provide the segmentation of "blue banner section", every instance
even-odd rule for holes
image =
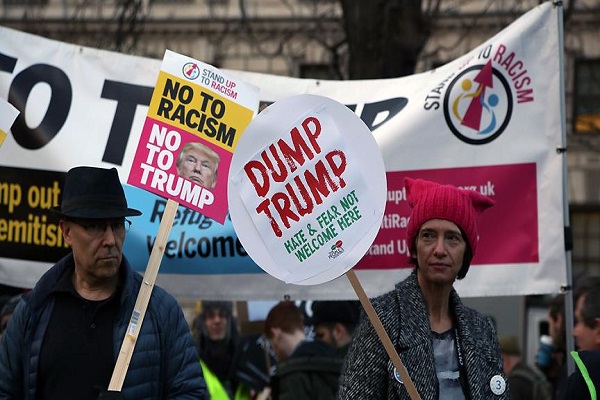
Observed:
[[[193,210],[180,206],[174,219],[160,268],[160,273],[197,275],[214,274],[264,274],[263,270],[258,267],[247,254],[236,235],[229,216],[223,225]],[[142,216],[131,218],[132,224],[124,245],[124,253],[136,269],[143,273],[147,265],[160,224],[167,200],[142,189],[123,184],[130,207],[136,208],[143,212]]]

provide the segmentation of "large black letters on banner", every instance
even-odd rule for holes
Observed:
[[[29,67],[17,74],[11,84],[8,99],[20,112],[18,117],[11,129],[15,141],[25,149],[38,149],[43,147],[55,137],[64,124],[68,116],[72,99],[72,88],[68,76],[59,68],[45,64],[37,64]],[[33,88],[40,83],[47,83],[51,89],[51,99],[42,122],[36,128],[28,128],[25,119],[25,107],[29,96]]]
[[[387,122],[401,111],[408,103],[408,98],[398,97],[372,103],[365,103],[360,115],[359,116],[365,124],[372,132]],[[374,125],[377,116],[382,112],[386,112],[388,113],[385,119]],[[356,103],[351,105],[347,105],[348,108],[354,112],[356,112],[357,107]]]
[[[0,53],[0,71],[2,71],[12,73],[16,64],[17,60],[16,58],[11,57],[4,54]]]
[[[407,98],[398,97],[373,103],[366,103],[360,117],[370,130],[373,131],[396,115],[409,103]],[[382,112],[388,112],[387,117],[376,125],[374,125],[375,119]]]
[[[103,157],[103,161],[117,165],[121,165],[133,123],[136,107],[142,105],[149,106],[154,87],[149,87],[134,85],[116,81],[106,80],[103,87],[101,97],[118,101],[114,117],[105,151]]]
[[[46,64],[35,64],[18,73],[10,85],[8,100],[21,112],[11,130],[15,140],[22,147],[28,149],[38,149],[43,147],[55,137],[66,122],[73,98],[72,86],[68,76],[59,68]],[[149,106],[154,87],[135,85],[106,79],[100,96],[105,99],[115,100],[117,104],[114,116],[102,161],[116,165],[122,164],[135,116],[136,106]],[[374,131],[399,113],[409,103],[407,98],[397,97],[377,102],[364,104],[360,117],[370,130]],[[37,128],[28,127],[25,120],[25,108],[32,89],[39,83],[47,83],[51,89],[50,103],[42,121]],[[0,53],[0,71],[12,73],[18,59]],[[375,122],[380,113],[386,113],[384,120]],[[355,112],[357,105],[347,105]]]

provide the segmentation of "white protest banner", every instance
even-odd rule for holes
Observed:
[[[0,147],[4,141],[6,137],[7,133],[17,117],[19,112],[14,106],[4,99],[0,99]]]
[[[343,104],[355,112],[372,131],[382,153],[387,173],[387,202],[381,228],[368,252],[353,269],[370,296],[383,293],[409,274],[405,228],[409,210],[404,197],[403,176],[411,176],[475,189],[494,198],[496,205],[482,216],[479,249],[467,277],[456,285],[461,296],[479,296],[557,293],[566,280],[564,237],[562,159],[555,149],[561,147],[560,78],[557,11],[549,1],[535,8],[464,56],[432,71],[396,79],[353,81],[319,81],[237,71],[225,72],[260,88],[264,104],[303,93],[325,96]],[[0,283],[29,287],[67,249],[47,209],[58,197],[63,173],[74,165],[116,166],[122,177],[130,170],[161,61],[64,44],[0,27],[0,94],[21,111],[0,151]],[[354,293],[344,278],[318,285],[289,285],[268,275],[251,260],[239,240],[228,217],[222,225],[195,211],[181,206],[176,215],[157,282],[177,296],[250,299],[280,299],[284,292],[297,299],[354,299]],[[138,188],[125,185],[128,200],[145,214],[134,219],[123,250],[136,270],[144,270],[166,200]],[[480,109],[468,107],[476,97],[483,101]]]

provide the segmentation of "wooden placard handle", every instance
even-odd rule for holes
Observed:
[[[157,235],[151,253],[134,308],[118,357],[109,385],[108,390],[120,392],[126,375],[147,308],[155,282],[176,212],[180,204],[175,201],[169,199],[166,204]]]
[[[393,364],[399,373],[406,388],[412,400],[421,400],[421,398],[415,387],[413,382],[395,349],[377,314],[358,279],[354,271],[351,268],[346,274],[360,301],[366,313],[369,318]]]

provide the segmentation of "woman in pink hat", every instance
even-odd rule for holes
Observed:
[[[453,286],[455,280],[466,276],[479,240],[477,225],[477,215],[493,205],[493,201],[477,192],[417,179],[405,178],[407,200],[412,209],[407,229],[407,241],[410,247],[410,261],[415,267],[413,273],[388,293],[373,299],[372,303],[415,387],[422,399],[510,399],[506,378],[503,372],[499,344],[492,321],[475,311],[464,306]],[[409,399],[410,395],[369,320],[363,317],[347,355],[340,380],[338,399]]]

